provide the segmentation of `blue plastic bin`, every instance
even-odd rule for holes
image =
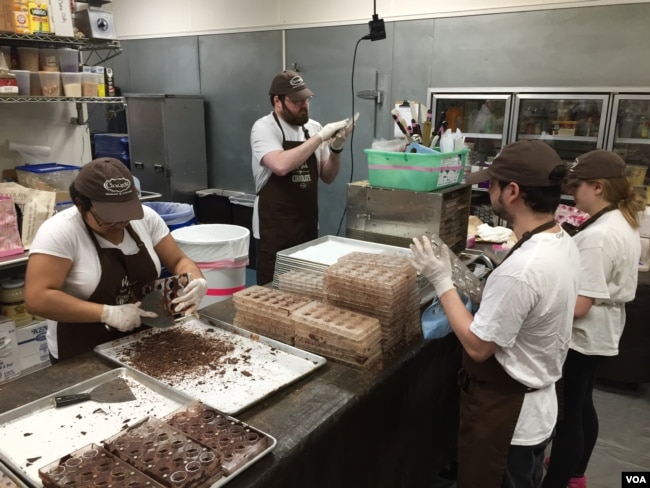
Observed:
[[[143,202],[143,204],[151,208],[161,216],[169,228],[171,230],[195,224],[197,222],[195,216],[193,206],[185,203],[167,202]]]

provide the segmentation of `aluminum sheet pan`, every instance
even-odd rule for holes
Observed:
[[[157,380],[229,415],[234,415],[321,367],[327,362],[325,358],[266,337],[258,335],[220,320],[202,316],[201,319],[188,319],[172,329],[150,329],[96,347],[95,352],[124,366],[142,372],[129,356],[138,341],[155,334],[163,334],[178,327],[203,335],[208,340],[220,340],[233,345],[235,349],[230,352],[219,362],[223,365],[232,362],[231,366],[203,373],[192,374],[184,371],[180,378],[154,378]]]
[[[0,487],[9,487],[28,488],[28,485],[26,484],[15,475],[11,471],[8,467],[1,463],[0,464]]]
[[[0,460],[34,486],[42,486],[38,473],[38,469],[90,443],[98,443],[147,416],[163,417],[192,401],[187,395],[169,388],[136,371],[125,368],[118,368],[4,413],[0,415]],[[100,403],[90,400],[74,405],[54,409],[53,398],[58,395],[84,392],[118,377],[125,379],[137,400],[120,403]]]

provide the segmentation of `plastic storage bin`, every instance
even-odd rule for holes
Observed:
[[[365,149],[368,159],[368,168],[369,182],[371,186],[418,191],[430,191],[455,185],[460,183],[462,179],[469,149],[464,149],[452,152],[436,154],[397,152],[388,152],[370,149]]]
[[[195,224],[196,222],[193,206],[185,203],[165,202],[143,202],[143,204],[151,208],[161,216],[170,230],[174,230],[178,228]]]
[[[67,165],[55,163],[40,164],[23,166],[16,167],[18,183],[27,187],[47,191],[67,191],[69,187],[79,172],[80,166]]]

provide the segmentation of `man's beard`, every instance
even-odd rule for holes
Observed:
[[[500,193],[497,201],[498,205],[493,205],[492,208],[494,214],[498,217],[512,224],[512,218],[504,208],[502,200],[502,194]]]
[[[292,113],[287,107],[283,99],[282,104],[282,117],[288,124],[296,126],[302,126],[308,122],[309,118],[309,112],[307,104],[306,106],[300,108],[297,114]]]

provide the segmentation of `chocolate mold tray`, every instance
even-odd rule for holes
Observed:
[[[39,475],[45,488],[82,488],[89,487],[110,488],[117,487],[140,488],[163,488],[163,486],[132,466],[122,461],[97,444],[90,444],[39,469]]]
[[[104,441],[106,449],[122,460],[135,467],[166,487],[192,488],[209,485],[219,480],[222,476],[221,462],[222,456],[220,452],[203,445],[167,423],[153,417],[149,417]]]
[[[195,402],[169,415],[165,420],[171,425],[202,444],[214,449],[221,454],[221,466],[225,476],[231,476],[247,464],[256,460],[270,450],[274,442],[268,435],[246,424],[200,402]]]

